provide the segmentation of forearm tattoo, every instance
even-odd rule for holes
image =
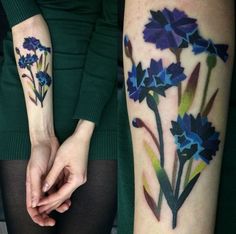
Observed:
[[[37,106],[39,100],[41,108],[43,107],[43,103],[49,88],[52,83],[52,77],[48,73],[48,69],[50,65],[48,61],[48,56],[51,52],[51,48],[42,45],[40,41],[34,37],[28,37],[24,39],[23,45],[23,49],[24,55],[19,48],[15,47],[16,54],[19,56],[18,63],[20,69],[24,69],[24,72],[21,77],[24,78],[26,83],[29,85],[29,89],[33,92],[28,94],[31,101]]]
[[[150,11],[149,21],[145,26],[143,33],[143,38],[145,42],[154,44],[156,49],[165,50],[175,56],[176,62],[164,67],[162,59],[158,60],[151,59],[149,67],[144,68],[140,62],[136,63],[133,56],[132,44],[127,34],[124,37],[124,47],[126,56],[132,61],[132,69],[128,72],[127,87],[128,96],[135,102],[141,103],[145,100],[148,107],[153,113],[156,123],[157,129],[155,134],[149,126],[138,116],[132,120],[132,126],[137,129],[147,132],[157,149],[153,149],[144,138],[143,145],[147,156],[151,161],[160,185],[160,191],[157,198],[152,197],[151,189],[144,172],[142,176],[144,197],[147,203],[158,221],[160,221],[161,207],[163,194],[172,213],[172,228],[176,228],[178,211],[187,199],[203,171],[211,161],[219,149],[220,142],[219,137],[219,133],[208,119],[208,115],[212,110],[215,99],[218,93],[218,89],[210,93],[209,86],[211,79],[212,70],[216,67],[218,57],[225,63],[228,58],[228,45],[220,44],[216,44],[210,39],[206,39],[202,37],[198,27],[197,20],[189,17],[186,13],[177,9],[171,10],[166,8],[162,10]],[[173,156],[173,165],[172,178],[169,178],[165,169],[165,141],[163,134],[161,116],[159,109],[160,96],[167,98],[166,90],[176,88],[178,93],[178,113],[176,113],[177,118],[171,122],[170,132],[173,137],[173,143],[177,150]],[[181,63],[182,51],[188,47],[192,47],[193,56],[202,53],[206,53],[206,64],[207,68],[206,81],[201,102],[201,106],[197,115],[192,114],[189,110],[193,104],[197,88],[198,81],[200,78],[200,69],[203,64],[197,63],[192,73],[188,77],[185,73],[185,69]],[[187,81],[186,89],[182,91],[181,82]],[[210,97],[207,101],[208,93]]]

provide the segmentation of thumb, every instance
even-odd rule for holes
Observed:
[[[30,193],[31,199],[31,204],[32,208],[35,208],[40,199],[42,194],[41,187],[41,173],[40,175],[39,170],[33,169],[31,169],[30,172],[30,179],[31,195]]]
[[[55,160],[53,165],[51,169],[46,177],[45,181],[44,179],[43,189],[42,187],[43,192],[47,192],[57,180],[57,179],[59,176],[64,167],[64,166],[63,162],[59,161],[60,160]]]

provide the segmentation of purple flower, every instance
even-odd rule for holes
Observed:
[[[206,52],[212,55],[218,56],[225,62],[227,61],[228,57],[228,52],[227,54],[228,46],[229,45],[221,44],[214,44],[211,39],[207,40],[203,39],[204,38],[199,38],[199,39],[194,41],[193,44],[193,50],[194,54],[199,54],[205,52]]]
[[[177,86],[180,82],[186,78],[185,74],[183,73],[184,69],[180,65],[180,63],[175,64],[173,63],[166,68],[163,67],[162,60],[156,61],[152,59],[149,68],[143,70],[140,62],[137,67],[134,64],[132,67],[132,71],[128,73],[128,78],[127,82],[129,97],[135,101],[139,100],[141,103],[147,95],[149,91],[153,91],[160,95],[165,96],[165,91],[169,88],[173,86]]]
[[[41,40],[39,40],[34,37],[27,37],[29,38],[25,38],[23,44],[23,48],[24,48],[30,51],[33,50],[31,51],[35,51],[39,49],[40,51],[44,51],[50,53],[51,51],[52,50],[48,47],[43,46],[40,41]]]
[[[21,56],[18,61],[18,63],[21,69],[22,68],[27,68],[25,67],[30,66],[33,65],[36,61],[37,63],[38,59],[37,55],[26,54],[28,55],[24,56]]]
[[[172,134],[175,138],[175,142],[177,147],[178,156],[182,159],[187,160],[193,157],[197,160],[200,158],[204,161],[209,164],[209,163],[216,154],[219,148],[219,144],[220,142],[219,138],[219,134],[208,120],[207,117],[202,117],[200,114],[195,117],[192,115],[185,114],[183,117],[178,116],[177,121],[172,121],[172,127],[170,130]]]
[[[36,51],[39,47],[41,45],[39,40],[34,37],[27,37],[29,38],[25,38],[23,44],[23,48],[24,48],[28,50]]]
[[[42,71],[38,71],[40,72],[36,73],[36,77],[38,80],[40,85],[43,86],[45,85],[50,86],[52,81],[52,79],[49,75],[48,73]]]
[[[197,31],[197,26],[196,19],[190,18],[182,11],[175,9],[171,11],[166,8],[161,11],[160,10],[156,12],[151,10],[151,14],[150,23],[146,24],[143,32],[145,41],[153,43],[156,45],[156,48],[160,48],[161,50],[169,48],[181,48],[188,47],[189,42],[192,35]]]

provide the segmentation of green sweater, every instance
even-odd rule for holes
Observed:
[[[85,119],[96,123],[96,127],[92,138],[89,156],[90,159],[116,159],[117,129],[116,81],[117,47],[117,37],[118,33],[117,24],[117,4],[116,0],[73,0],[64,1],[58,0],[51,1],[37,0],[1,0],[3,6],[10,26],[11,27],[37,14],[42,14],[48,25],[51,37],[53,49],[53,73],[54,83],[53,92],[54,123],[56,134],[60,142],[63,142],[74,130],[79,119]],[[23,92],[19,77],[17,71],[13,50],[12,35],[9,29],[3,45],[4,58],[0,65],[0,159],[28,159],[30,152],[30,145],[26,110]]]

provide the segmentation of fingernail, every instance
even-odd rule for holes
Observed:
[[[49,188],[49,184],[46,182],[43,186],[42,190],[44,191],[42,192],[47,192],[48,188]]]
[[[38,205],[37,204],[36,200],[32,200],[32,208],[34,208]]]

